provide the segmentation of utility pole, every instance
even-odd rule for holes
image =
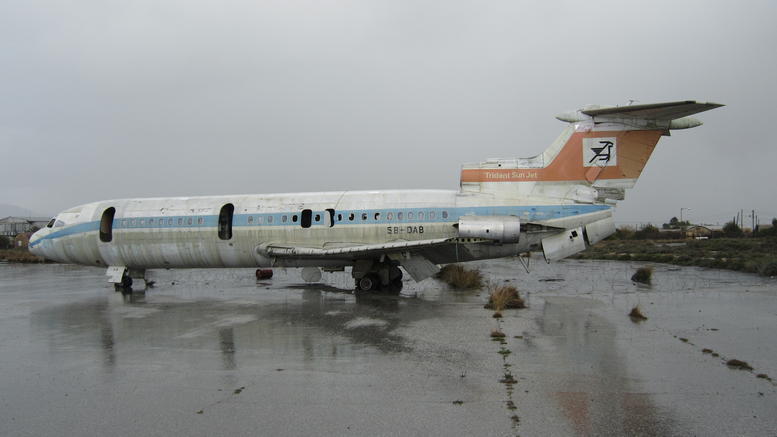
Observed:
[[[683,210],[687,210],[689,211],[692,209],[690,208],[681,207],[680,210],[680,221],[682,224],[683,220]]]

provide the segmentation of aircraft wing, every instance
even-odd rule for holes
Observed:
[[[582,113],[593,117],[622,118],[629,118],[653,120],[672,120],[720,107],[725,105],[709,102],[699,102],[691,100],[681,101],[651,104],[635,105],[589,109],[585,109],[581,110]]]
[[[369,260],[384,255],[400,264],[417,282],[434,275],[440,270],[437,264],[447,263],[452,259],[458,258],[458,254],[470,249],[459,247],[460,239],[456,238],[439,238],[435,239],[408,241],[399,241],[375,244],[365,244],[333,248],[317,248],[275,245],[271,244],[265,247],[266,256],[280,258],[338,259],[357,260]],[[485,240],[467,239],[468,244],[489,241]]]
[[[457,238],[440,238],[434,239],[410,241],[401,241],[386,243],[357,245],[344,247],[332,248],[316,248],[289,246],[273,245],[268,245],[266,249],[267,256],[280,257],[311,258],[370,258],[376,255],[400,252],[415,251],[432,248],[438,246],[455,243]]]

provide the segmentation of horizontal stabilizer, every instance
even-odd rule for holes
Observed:
[[[720,107],[725,105],[716,103],[688,100],[683,101],[649,104],[611,107],[601,107],[585,109],[581,110],[582,113],[595,118],[603,117],[608,118],[630,118],[652,120],[673,120]]]

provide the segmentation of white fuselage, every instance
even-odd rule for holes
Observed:
[[[165,268],[306,266],[337,267],[352,265],[355,261],[348,256],[298,259],[291,258],[279,259],[266,255],[262,248],[272,245],[325,249],[351,246],[458,237],[457,223],[462,216],[518,216],[522,222],[542,223],[563,228],[575,227],[611,216],[610,205],[581,204],[559,199],[518,199],[492,195],[444,190],[387,190],[229,196],[127,199],[96,202],[72,208],[58,215],[53,225],[36,233],[31,240],[30,251],[58,262],[103,266],[123,266],[140,269]],[[515,244],[469,244],[462,240],[461,250],[436,252],[428,256],[436,264],[515,255],[535,247],[539,241],[528,236]],[[110,239],[101,230],[101,218],[108,208],[115,208],[110,225]],[[226,204],[233,208],[228,231],[219,225],[220,212]]]

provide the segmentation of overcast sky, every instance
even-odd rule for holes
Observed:
[[[213,1],[58,1],[3,0],[0,9],[0,204],[13,204],[49,215],[74,205],[110,198],[392,188],[458,188],[460,164],[495,157],[531,156],[542,152],[564,127],[553,115],[589,104],[627,104],[692,99],[723,103],[728,106],[698,115],[706,124],[662,139],[638,183],[616,210],[616,222],[663,222],[688,207],[691,221],[716,223],[732,218],[740,208],[757,210],[763,221],[777,215],[775,129],[777,110],[777,1],[536,1]]]

